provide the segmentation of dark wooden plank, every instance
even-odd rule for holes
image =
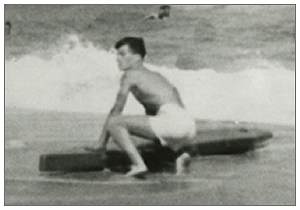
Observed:
[[[179,147],[175,151],[168,148],[153,144],[140,145],[138,148],[150,171],[158,171],[170,164],[173,164],[178,154],[185,151],[189,152],[192,156],[201,155],[232,154],[236,154],[246,152],[262,146],[267,142],[265,141],[273,136],[270,132],[257,129],[224,129],[202,130],[198,130],[197,137],[190,142],[177,146]],[[67,172],[72,171],[97,171],[101,170],[105,167],[117,171],[127,171],[130,165],[130,161],[126,154],[122,151],[116,150],[109,150],[106,154],[94,153],[90,153],[83,151],[71,151],[61,153],[44,154],[40,156],[39,169],[42,172],[48,172],[63,171]]]

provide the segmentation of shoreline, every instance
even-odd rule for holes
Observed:
[[[108,114],[103,112],[99,112],[71,111],[67,111],[51,109],[43,109],[27,108],[5,107],[5,114],[21,114],[19,115],[26,114],[53,114],[57,115],[59,114],[68,116],[72,115],[91,117],[93,118],[97,116],[101,118],[102,119]],[[295,122],[293,123],[286,123],[281,124],[278,122],[270,122],[252,121],[240,120],[242,121],[237,120],[225,119],[211,119],[205,118],[201,119],[199,118],[195,118],[196,121],[201,123],[202,122],[220,123],[233,124],[239,125],[240,124],[255,124],[265,126],[278,126],[295,128]]]

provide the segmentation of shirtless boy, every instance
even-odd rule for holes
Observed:
[[[131,169],[126,176],[135,176],[147,172],[147,167],[144,162],[136,147],[131,139],[130,134],[146,138],[150,140],[159,139],[162,145],[172,145],[173,139],[179,139],[185,141],[194,137],[196,129],[194,120],[187,112],[176,88],[165,78],[161,74],[149,70],[143,65],[143,61],[146,54],[146,51],[143,39],[134,37],[125,37],[114,44],[117,51],[117,60],[119,69],[124,72],[120,82],[120,88],[116,98],[115,104],[109,113],[103,128],[103,130],[96,148],[89,148],[94,151],[105,150],[109,138],[112,137],[116,144],[120,146],[128,155],[132,163]],[[130,91],[136,99],[145,109],[146,115],[121,115],[121,114]],[[186,153],[177,158],[177,172],[180,172],[184,163],[190,156]]]

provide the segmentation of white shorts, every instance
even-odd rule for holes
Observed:
[[[168,145],[173,144],[175,139],[182,141],[188,140],[194,138],[196,134],[196,126],[195,121],[191,115],[183,108],[176,104],[166,104],[161,106],[159,110],[157,115],[149,118],[150,124],[152,129],[160,141],[162,145]]]

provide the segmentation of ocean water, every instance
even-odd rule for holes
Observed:
[[[12,22],[12,33],[6,37],[5,88],[5,107],[26,108],[65,111],[107,113],[114,101],[120,76],[111,47],[118,38],[127,35],[144,36],[148,50],[146,65],[150,69],[161,73],[177,86],[187,107],[196,118],[205,119],[262,122],[294,125],[295,105],[294,32],[294,6],[213,6],[172,6],[171,18],[165,21],[142,21],[142,17],[158,9],[155,5],[118,6],[60,5],[47,6],[43,5],[7,5],[5,9],[5,19]],[[126,113],[143,113],[142,109],[131,97],[127,105]],[[46,10],[48,15],[43,15]]]
[[[79,34],[82,38],[90,41],[97,47],[108,50],[120,37],[131,35],[145,37],[148,53],[148,62],[159,65],[176,66],[181,69],[195,69],[209,68],[219,71],[243,70],[244,62],[254,65],[258,62],[251,62],[251,59],[264,58],[273,63],[279,63],[294,71],[295,47],[295,6],[291,5],[229,5],[225,6],[181,5],[172,5],[170,18],[164,21],[142,21],[145,16],[157,11],[159,5],[32,5],[5,5],[5,20],[11,22],[12,26],[10,36],[6,36],[6,58],[18,57],[39,50],[45,51],[50,48],[61,47],[61,37],[71,33]]]

